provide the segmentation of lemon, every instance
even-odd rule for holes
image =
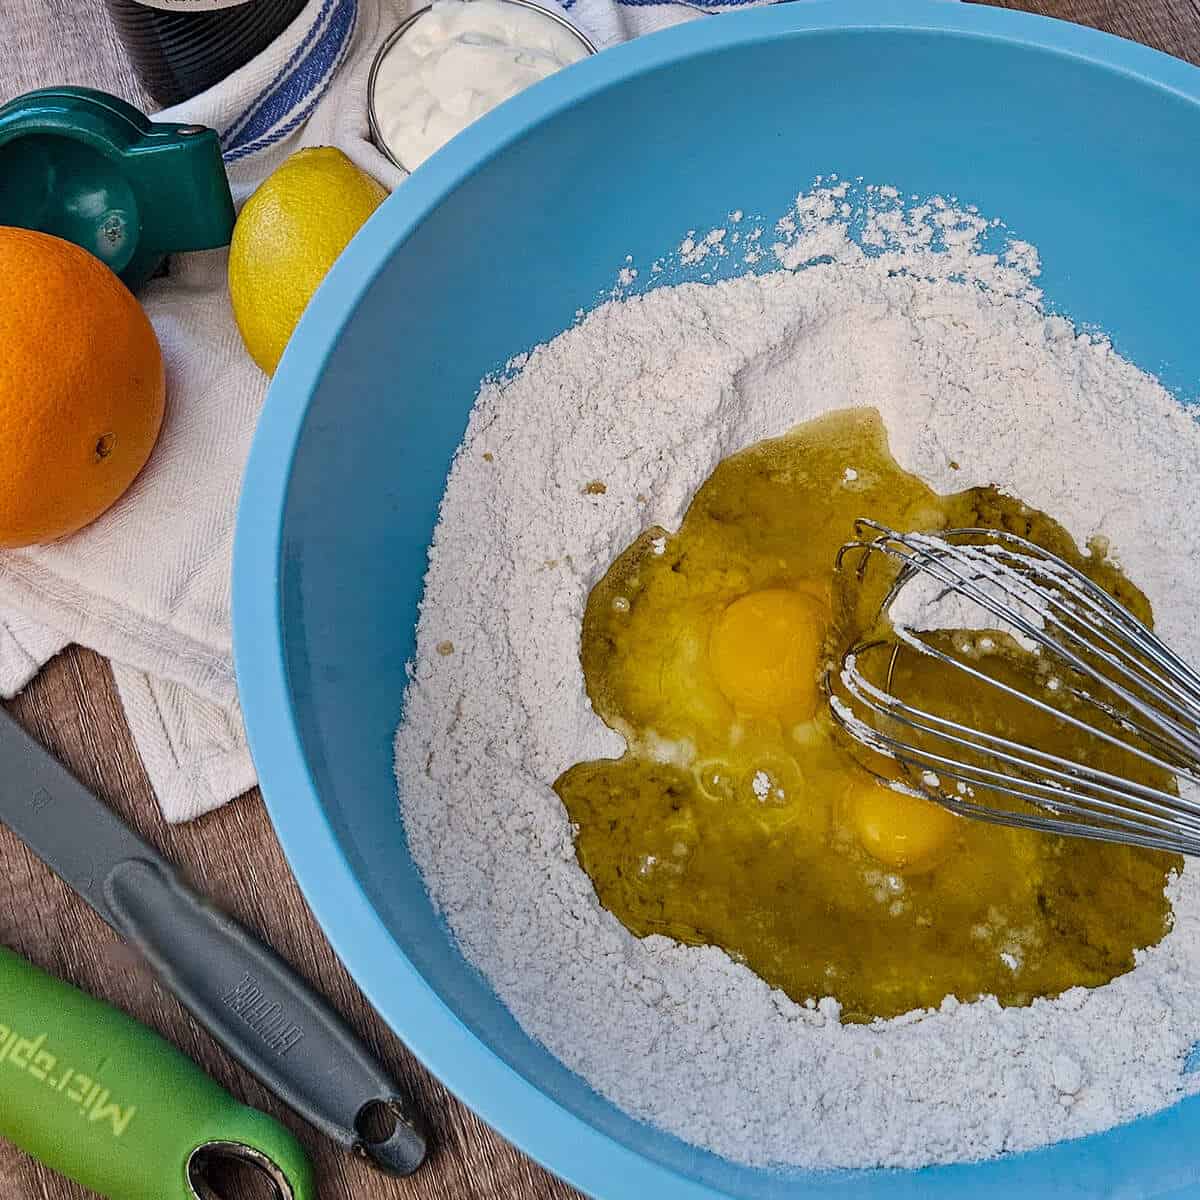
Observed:
[[[228,268],[229,292],[235,319],[249,354],[265,373],[272,373],[307,304],[339,254],[368,217],[387,195],[386,189],[352,163],[344,153],[330,146],[300,149],[265,179],[244,205],[233,231]]]

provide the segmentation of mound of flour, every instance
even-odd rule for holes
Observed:
[[[688,283],[606,303],[523,360],[514,377],[484,383],[449,480],[433,545],[395,762],[411,851],[466,957],[480,968],[524,1028],[617,1105],[688,1140],[748,1164],[909,1165],[976,1158],[1093,1132],[1168,1104],[1198,1086],[1182,1065],[1200,1030],[1200,886],[1194,869],[1170,885],[1176,926],[1130,973],[1103,987],[1007,1010],[986,999],[863,1026],[842,1026],[832,998],[797,1005],[718,950],[634,937],[600,906],[574,855],[570,822],[550,784],[576,761],[621,754],[624,743],[590,711],[579,662],[580,623],[588,592],[618,552],[649,524],[675,528],[695,490],[725,455],[831,409],[871,405],[882,413],[898,463],[943,491],[993,483],[1062,520],[1080,542],[1099,533],[1153,602],[1159,630],[1193,661],[1200,661],[1200,530],[1187,499],[1200,472],[1200,427],[1161,387],[1098,339],[1038,310],[1035,251],[1021,242],[985,253],[995,224],[939,201],[904,207],[891,189],[872,189],[861,204],[837,184],[808,195],[773,229],[695,234],[712,258],[774,254],[782,270],[713,283]]]

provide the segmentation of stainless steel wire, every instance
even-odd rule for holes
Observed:
[[[1005,531],[979,528],[954,529],[934,534],[902,533],[865,518],[837,557],[840,571],[857,555],[855,578],[861,583],[875,560],[892,562],[895,578],[882,603],[884,614],[919,576],[936,581],[940,600],[954,594],[973,604],[984,618],[976,628],[996,628],[1028,647],[1052,684],[1037,691],[996,678],[947,638],[934,638],[896,621],[886,637],[855,644],[825,680],[833,718],[858,745],[901,764],[907,785],[961,815],[1003,825],[1200,855],[1200,675],[1122,604],[1064,560],[1027,539]],[[1073,731],[1085,751],[1068,756],[1017,741],[997,730],[975,728],[894,693],[898,661],[905,652],[926,656],[948,669],[947,688],[980,687],[1027,705]],[[1103,746],[1148,766],[1161,787],[1095,765]]]

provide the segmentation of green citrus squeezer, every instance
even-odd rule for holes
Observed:
[[[76,243],[108,264],[132,290],[152,276],[168,253],[215,248],[229,243],[235,214],[216,132],[203,126],[152,121],[134,107],[110,94],[86,88],[61,86],[29,92],[0,107],[0,224],[42,231]]]

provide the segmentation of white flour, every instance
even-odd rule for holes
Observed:
[[[1193,869],[1170,887],[1177,925],[1131,972],[1106,986],[1007,1010],[988,999],[864,1026],[841,1026],[833,1000],[798,1005],[717,950],[633,937],[600,906],[574,856],[571,825],[550,784],[576,761],[620,754],[624,744],[589,709],[579,662],[580,621],[589,590],[617,553],[650,523],[676,528],[693,492],[724,456],[830,409],[863,404],[880,409],[898,462],[944,492],[992,482],[1063,521],[1079,540],[1100,532],[1153,602],[1159,630],[1193,661],[1200,660],[1200,529],[1186,501],[1200,470],[1200,426],[1157,384],[1100,342],[1037,310],[1035,250],[1012,242],[999,258],[982,252],[1004,230],[939,200],[905,208],[894,190],[825,186],[765,235],[739,213],[722,234],[692,233],[678,255],[708,269],[759,253],[804,270],[668,288],[602,306],[523,361],[514,379],[484,384],[447,487],[430,561],[405,720],[397,736],[397,766],[411,851],[468,959],[481,969],[524,1028],[623,1109],[731,1158],[756,1164],[912,1165],[985,1156],[1093,1132],[1166,1105],[1198,1086],[1181,1068],[1200,1027],[1200,885]]]

